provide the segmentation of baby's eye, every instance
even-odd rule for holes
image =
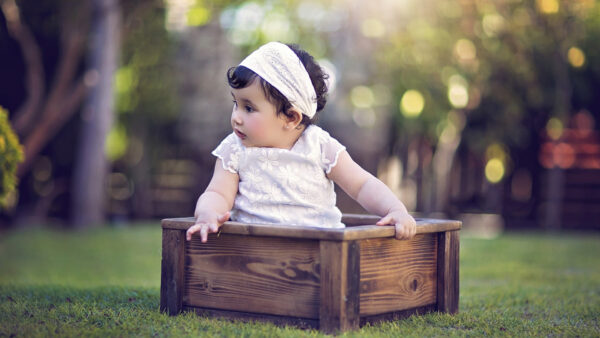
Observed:
[[[254,111],[254,110],[251,106],[247,105],[246,104],[245,108],[248,113],[249,111],[249,113]]]
[[[234,107],[238,105],[237,104],[236,100],[232,100],[232,101],[234,105]]]

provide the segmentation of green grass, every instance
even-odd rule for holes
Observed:
[[[158,223],[117,228],[110,227],[84,232],[70,232],[41,228],[0,233],[0,336],[103,336],[283,336],[288,337],[322,336],[319,332],[277,327],[270,324],[233,322],[199,317],[189,313],[173,317],[158,312],[159,301],[161,232]],[[579,234],[573,233],[507,233],[494,240],[461,237],[460,278],[460,312],[454,316],[436,313],[366,327],[344,335],[349,337],[378,336],[479,336],[483,335],[538,336],[600,336],[600,235],[596,233]]]

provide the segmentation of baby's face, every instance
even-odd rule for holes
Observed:
[[[235,134],[241,139],[243,145],[247,147],[267,147],[284,148],[285,146],[282,141],[285,128],[285,119],[283,114],[278,115],[275,105],[268,100],[265,95],[258,79],[248,86],[244,88],[236,89],[232,88],[231,93],[232,93],[234,105],[231,117],[231,124]]]

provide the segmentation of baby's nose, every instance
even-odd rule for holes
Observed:
[[[234,124],[239,125],[243,122],[242,121],[239,115],[236,111],[235,108],[232,113],[231,120]]]

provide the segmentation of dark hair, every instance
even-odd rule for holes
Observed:
[[[229,86],[235,89],[244,88],[249,85],[258,77],[262,88],[266,98],[276,106],[277,114],[283,114],[289,117],[288,111],[292,106],[288,99],[278,90],[251,70],[243,66],[231,67],[227,72]],[[307,126],[317,121],[318,117],[318,112],[324,108],[327,100],[326,94],[328,89],[325,81],[328,77],[310,54],[303,50],[297,45],[287,45],[298,57],[304,66],[308,73],[316,94],[317,102],[317,112],[312,119],[303,114],[301,124]]]

